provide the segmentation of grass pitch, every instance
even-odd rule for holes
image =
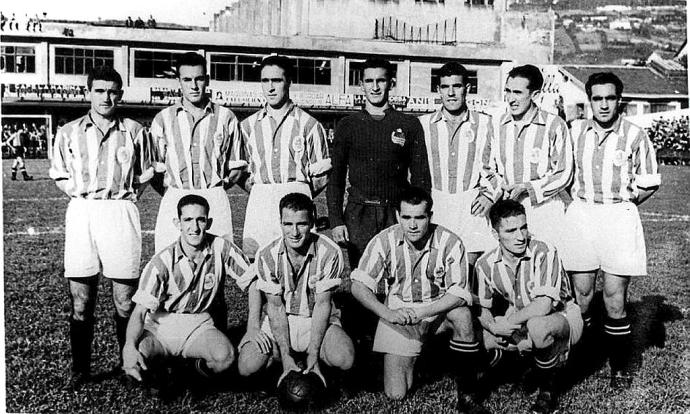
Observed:
[[[3,160],[4,263],[6,367],[6,410],[14,412],[276,412],[279,408],[276,399],[235,381],[197,402],[182,400],[165,403],[144,394],[141,390],[126,388],[112,377],[88,384],[78,393],[62,390],[61,386],[68,380],[70,363],[67,321],[70,309],[66,280],[62,276],[64,233],[64,215],[68,200],[47,177],[48,161],[28,160],[27,167],[35,182],[10,181],[10,160]],[[690,302],[689,256],[690,242],[690,168],[661,166],[663,187],[640,208],[647,244],[650,277],[636,279],[631,282],[629,312],[633,318],[636,370],[632,389],[616,394],[608,386],[608,367],[594,356],[590,365],[568,376],[568,386],[560,399],[561,413],[685,413],[690,407],[690,325],[688,321]],[[407,413],[454,412],[455,386],[449,374],[444,372],[443,360],[420,360],[418,367],[422,374],[413,393],[403,402],[389,402],[382,393],[360,390],[347,397],[338,393],[324,411],[329,412],[402,412]],[[93,372],[105,372],[117,363],[110,284],[102,279],[100,283],[92,367]],[[497,413],[527,412],[534,398],[508,381],[492,389],[485,405]],[[160,197],[149,187],[139,205],[143,231],[143,266],[153,253],[153,230]],[[225,287],[229,307],[229,323],[235,344],[244,330],[246,299],[234,285]],[[242,222],[247,196],[234,188],[230,193],[235,225],[235,241],[241,241]],[[317,201],[320,214],[325,214],[325,201],[322,195]]]

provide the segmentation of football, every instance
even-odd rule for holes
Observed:
[[[280,384],[278,390],[278,397],[281,406],[286,409],[293,409],[306,408],[315,404],[324,393],[325,388],[323,383],[317,374],[310,372],[305,374],[297,371],[293,371],[288,373]]]

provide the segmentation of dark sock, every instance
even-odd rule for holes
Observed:
[[[612,372],[626,371],[632,347],[631,340],[631,326],[628,318],[624,317],[619,319],[614,319],[606,317],[604,325],[604,335],[609,358],[609,361]]]
[[[70,341],[72,356],[72,371],[76,373],[89,374],[90,368],[91,350],[91,346],[93,339],[93,331],[94,325],[93,320],[78,321],[70,317]]]
[[[121,316],[116,312],[113,317],[114,317],[116,332],[116,337],[118,345],[119,353],[118,357],[121,367],[122,363],[122,353],[126,340],[126,334],[129,317],[125,317]]]
[[[200,358],[192,359],[193,366],[196,373],[203,378],[207,379],[211,377],[215,374],[208,366],[205,360]]]
[[[593,322],[591,313],[588,311],[586,312],[581,314],[583,322],[583,327],[584,331],[588,332],[592,327]]]
[[[478,341],[467,342],[451,340],[449,344],[450,352],[450,359],[456,379],[458,398],[465,394],[475,397],[478,391],[478,383],[477,376],[478,370],[482,362],[481,348]]]
[[[534,359],[537,372],[538,385],[541,391],[555,392],[555,385],[556,373],[560,365],[560,355],[556,354],[555,356],[551,356],[535,355]]]

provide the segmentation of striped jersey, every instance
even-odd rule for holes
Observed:
[[[539,204],[551,197],[565,195],[560,193],[565,191],[572,181],[573,159],[572,147],[566,123],[559,117],[535,107],[532,114],[525,114],[524,126],[514,121],[510,113],[506,112],[498,119],[492,149],[499,174],[503,179],[505,185],[525,184],[532,204]]]
[[[288,257],[288,253],[282,237],[278,238],[264,247],[258,252],[256,262],[256,270],[258,275],[257,288],[265,293],[275,295],[281,295],[284,301],[286,313],[300,316],[311,317],[315,304],[316,294],[334,290],[340,285],[344,264],[342,253],[338,245],[327,237],[314,233],[310,233],[309,247],[303,264],[300,269],[293,269]]]
[[[251,272],[247,272],[249,262],[242,252],[231,240],[207,233],[204,242],[204,248],[197,263],[186,256],[179,239],[165,249],[155,255],[146,266],[140,279],[138,288],[132,300],[152,311],[162,310],[167,312],[184,313],[199,313],[207,311],[218,292],[223,292],[226,277],[230,276],[244,290],[251,282]]]
[[[465,300],[469,304],[473,304],[468,281],[468,265],[465,249],[459,238],[444,227],[434,224],[429,225],[430,236],[424,248],[419,252],[405,239],[402,227],[398,223],[384,230],[375,236],[366,247],[357,269],[352,272],[351,279],[361,282],[375,293],[381,281],[385,281],[388,295],[395,295],[404,302],[431,303],[448,293]]]
[[[573,197],[588,202],[607,204],[635,200],[639,193],[639,188],[649,188],[659,186],[661,181],[654,148],[645,130],[624,119],[620,118],[610,131],[600,131],[595,128],[593,120],[577,120],[572,122],[571,133],[575,157],[575,168],[574,181],[571,192]]]
[[[322,125],[313,117],[290,101],[288,109],[282,119],[274,119],[264,107],[241,122],[241,129],[244,147],[244,157],[249,164],[250,180],[255,183],[268,184],[284,183],[296,181],[310,184],[314,187],[313,177],[324,174],[331,170],[331,161],[325,131]],[[319,188],[312,188],[313,193],[318,193],[328,181],[319,180]]]
[[[135,121],[127,118],[117,118],[110,129],[104,133],[97,126],[89,113],[84,116],[66,124],[57,131],[53,147],[53,153],[49,175],[68,196],[75,198],[109,200],[127,200],[136,201],[138,188],[152,177],[154,168],[151,150],[152,145],[149,136],[142,125]]]
[[[479,300],[482,307],[491,308],[493,295],[500,295],[512,306],[519,310],[527,306],[538,297],[545,296],[550,298],[560,305],[572,299],[572,292],[569,279],[564,269],[556,250],[545,243],[530,237],[524,257],[519,258],[515,271],[508,263],[503,261],[503,252],[500,246],[484,254],[476,261],[475,268]]]
[[[500,195],[500,183],[491,159],[491,145],[493,138],[492,116],[474,111],[466,111],[464,117],[458,122],[454,122],[444,115],[443,109],[430,114],[422,115],[419,119],[424,131],[429,166],[431,174],[432,188],[448,193],[453,194],[479,188],[481,193],[495,201]]]
[[[157,172],[165,172],[165,185],[177,189],[205,189],[223,185],[231,169],[244,167],[246,163],[240,158],[241,144],[238,120],[230,109],[211,102],[205,107],[203,116],[195,121],[194,117],[180,102],[159,112],[155,117],[151,126],[151,133],[155,146]]]

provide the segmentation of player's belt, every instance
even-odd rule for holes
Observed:
[[[377,198],[366,197],[356,193],[357,192],[351,192],[348,199],[348,202],[352,202],[357,204],[375,206],[388,206],[394,204],[392,200]]]

